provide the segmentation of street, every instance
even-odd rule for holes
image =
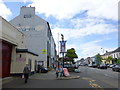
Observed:
[[[11,82],[3,84],[3,88],[87,88],[100,89],[104,90],[106,88],[112,88],[112,89],[113,90],[113,89],[114,88],[118,88],[118,72],[114,72],[109,68],[106,70],[99,69],[95,68],[91,68],[86,66],[80,66],[81,73],[76,73],[72,72],[69,74],[74,75],[80,76],[80,78],[79,79],[63,80],[56,80],[55,75],[55,71],[51,71],[47,73],[43,74],[39,73],[37,73],[31,76],[27,84],[25,84],[23,79],[22,78],[18,78],[14,80]],[[119,89],[114,89],[114,90],[118,90]]]

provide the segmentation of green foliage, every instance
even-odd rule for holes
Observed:
[[[67,61],[74,63],[74,58],[78,58],[78,57],[76,53],[74,48],[70,48],[72,49],[68,49],[66,55],[64,56],[69,58]]]
[[[113,58],[112,61],[115,63],[117,63],[117,58]]]
[[[98,55],[97,53],[96,58],[97,63],[99,66],[102,61],[102,58],[99,53]]]
[[[78,57],[76,53],[74,48],[70,48],[72,49],[68,49],[67,52],[66,57],[70,58],[71,59],[78,58]]]
[[[120,59],[117,59],[117,63],[120,64]]]
[[[109,62],[113,60],[114,59],[110,56],[107,57],[109,58],[105,59]]]

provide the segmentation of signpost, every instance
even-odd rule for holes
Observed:
[[[61,34],[62,38],[61,36],[62,41],[60,41],[60,53],[62,53],[63,59],[63,68],[64,66],[64,54],[66,50],[66,41],[64,41],[64,37],[63,34]]]

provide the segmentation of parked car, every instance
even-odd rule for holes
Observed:
[[[115,66],[117,64],[111,64],[109,67],[111,68]]]
[[[74,67],[72,64],[64,64],[64,68],[69,68]]]
[[[90,67],[92,67],[92,64],[87,65]]]
[[[107,65],[104,64],[100,64],[98,67],[98,69],[107,69]]]
[[[38,71],[36,72],[40,73],[39,72],[43,73],[47,73],[48,72],[48,68],[44,67],[40,65],[38,65]]]
[[[74,65],[74,68],[77,69],[78,69],[79,65]]]
[[[80,69],[75,69],[74,72],[76,73],[80,73]]]
[[[88,66],[88,64],[84,64],[84,66]]]
[[[112,68],[113,72],[114,71],[120,72],[120,64],[118,64],[113,67]]]
[[[97,68],[98,65],[97,64],[93,64],[92,66],[93,68]]]
[[[80,66],[84,66],[84,64],[80,64]]]
[[[107,64],[108,69],[110,66],[110,64]]]

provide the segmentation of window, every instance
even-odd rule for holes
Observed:
[[[114,53],[114,57],[115,59],[115,55]]]
[[[116,54],[117,58],[119,57],[118,53]]]
[[[33,16],[29,14],[28,15],[24,15],[24,18],[31,18]]]

